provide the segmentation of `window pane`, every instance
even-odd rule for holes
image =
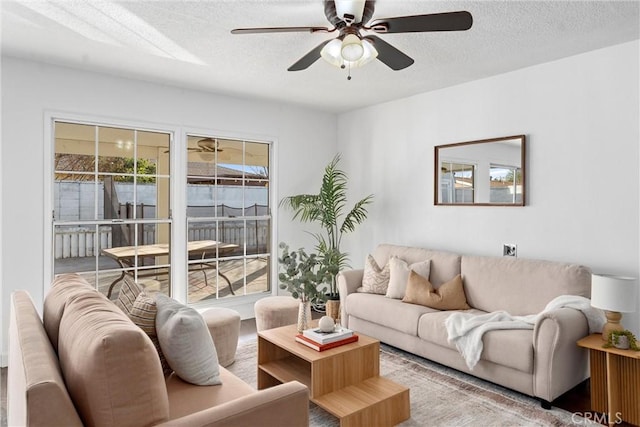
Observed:
[[[247,166],[247,171],[256,178],[269,179],[269,155],[268,157],[269,149],[269,145],[262,143],[245,142],[245,148],[246,152],[245,159],[245,163]]]
[[[58,172],[66,171],[87,172],[89,175],[84,175],[83,180],[92,180],[95,169],[95,126],[58,122],[55,126],[55,146],[54,169]],[[62,173],[56,173],[56,180],[65,179],[66,174]],[[77,179],[82,175],[79,175],[75,178]]]
[[[118,181],[125,182],[133,182],[135,145],[135,133],[133,130],[107,127],[98,127],[98,171],[102,172],[125,175],[115,179]]]
[[[156,174],[168,176],[170,172],[169,165],[169,158],[170,138],[170,134],[144,131],[137,131],[137,138],[138,174]]]
[[[244,189],[244,198],[245,202],[244,216],[263,216],[269,214],[269,193],[268,182],[264,181],[260,181],[248,180]]]
[[[269,278],[270,264],[271,258],[267,257],[260,257],[258,258],[248,258],[246,261],[246,286],[247,294],[266,292],[270,290]]]
[[[218,216],[215,206],[214,200],[215,196],[215,181],[211,180],[203,180],[201,181],[187,184],[187,216],[196,218],[207,217],[213,217]]]
[[[139,219],[169,218],[169,191],[170,183],[169,158],[170,134],[104,126],[83,125],[55,122],[55,221],[86,221],[75,225],[54,223],[54,270],[57,275],[63,272],[86,272],[87,279],[106,295],[112,289],[112,298],[116,298],[124,276],[136,278],[139,284],[169,292],[169,246],[170,224],[140,223]],[[123,222],[105,225],[90,221],[118,219]],[[98,161],[94,155],[97,149]]]
[[[247,220],[246,225],[247,247],[247,254],[263,254],[268,253],[268,248],[270,235],[269,222],[268,220]]]
[[[65,225],[65,226],[54,226],[54,274],[59,274],[79,272],[91,272],[96,270],[96,250],[98,247],[96,240],[96,226]]]
[[[522,182],[521,171],[518,167],[508,166],[491,165],[490,170],[490,203],[517,203],[522,201]]]
[[[270,227],[269,210],[269,144],[202,136],[188,136],[187,209],[188,218],[200,218],[204,221],[188,221],[188,236],[191,243],[208,240],[216,242],[223,250],[198,258],[191,252],[189,259],[189,302],[212,298],[225,298],[255,292],[268,292]]]
[[[226,166],[236,170],[242,171],[245,163],[244,159],[245,155],[244,150],[244,141],[217,138],[218,143],[217,148],[217,159],[218,165]]]
[[[475,178],[474,173],[475,168],[473,164],[456,163],[449,161],[443,161],[441,175],[441,203],[472,203],[474,199]]]

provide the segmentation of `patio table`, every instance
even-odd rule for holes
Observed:
[[[134,267],[134,262],[136,255],[140,258],[145,257],[152,257],[165,256],[169,255],[169,245],[165,243],[145,245],[133,246],[125,246],[105,249],[101,250],[104,255],[116,261],[123,269],[120,276],[110,284],[106,297],[110,298],[114,285],[124,279],[125,275],[130,273],[129,269]],[[194,264],[189,264],[194,266],[203,273],[206,285],[208,285],[206,269],[207,268],[216,270],[217,265],[207,260],[207,255],[212,256],[228,254],[236,250],[239,246],[235,244],[221,242],[210,240],[189,241],[187,247],[189,258],[197,257],[201,261]],[[150,277],[164,274],[168,274],[168,268],[164,267],[158,267],[147,273],[138,273],[137,277]],[[225,279],[232,295],[235,295],[230,280],[222,273],[218,271],[218,275]]]

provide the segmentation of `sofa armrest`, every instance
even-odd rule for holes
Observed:
[[[577,341],[589,334],[588,321],[581,311],[569,308],[561,308],[540,315],[534,327],[533,339],[534,357],[534,367],[533,390],[535,396],[550,402],[584,380],[589,377],[588,356],[587,350],[577,346]]]
[[[348,318],[346,314],[346,306],[345,302],[348,295],[355,292],[358,288],[362,286],[362,281],[364,273],[364,269],[357,269],[353,270],[345,270],[338,273],[337,280],[338,290],[340,298],[340,309],[342,326],[348,327]]]
[[[259,391],[223,404],[159,424],[161,426],[173,426],[196,427],[213,426],[217,427],[248,426],[258,425],[263,426],[309,426],[309,399],[308,390],[306,386],[296,381],[292,381]]]
[[[342,299],[342,296],[346,297],[348,294],[356,292],[356,289],[362,286],[362,282],[364,271],[363,269],[358,269],[354,270],[346,270],[339,272],[337,279],[338,281],[338,290]]]

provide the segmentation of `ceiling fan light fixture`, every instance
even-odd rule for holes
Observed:
[[[357,68],[363,66],[368,63],[377,58],[378,52],[370,41],[366,39],[361,40],[363,51],[363,53],[359,59],[355,61],[348,61],[344,59],[341,53],[343,41],[337,37],[325,45],[321,51],[321,56],[325,61],[334,66],[340,68]]]
[[[370,41],[364,39],[362,40],[363,52],[364,50],[362,57],[357,61],[351,63],[351,67],[354,68],[360,67],[368,63],[377,58],[378,52]]]
[[[342,58],[346,61],[353,62],[357,61],[363,57],[364,51],[362,42],[358,36],[354,34],[349,34],[344,37],[342,43],[341,50],[341,54]]]
[[[342,40],[337,38],[332,40],[324,46],[320,53],[323,59],[330,64],[339,68],[345,63],[341,55]]]
[[[215,154],[214,152],[202,151],[198,153],[202,161],[207,162],[211,162],[215,160]]]

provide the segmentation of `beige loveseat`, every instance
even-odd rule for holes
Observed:
[[[343,325],[376,338],[383,342],[442,364],[540,399],[544,407],[550,407],[550,402],[588,377],[588,365],[587,352],[576,345],[576,341],[589,333],[588,322],[582,311],[571,308],[562,308],[548,312],[538,318],[533,330],[490,330],[481,338],[484,346],[479,362],[470,370],[454,344],[449,343],[444,321],[452,311],[441,311],[376,294],[356,292],[362,286],[363,270],[348,270],[340,273],[338,280]],[[466,312],[481,314],[503,310],[514,316],[538,314],[556,297],[562,295],[576,295],[588,298],[590,294],[591,273],[587,267],[562,263],[501,257],[470,256],[435,250],[384,244],[378,246],[372,254],[379,266],[384,266],[393,255],[411,264],[430,259],[430,281],[435,289],[460,274],[462,278],[467,302],[472,308]]]
[[[158,354],[149,336],[106,297],[87,286],[87,291],[58,292],[58,299],[45,308],[46,329],[28,293],[16,290],[11,296],[10,338],[8,376],[8,425],[13,426],[147,426],[157,425],[178,426],[248,426],[252,425],[275,426],[308,426],[308,389],[296,381],[257,391],[220,366],[221,385],[203,386],[189,384],[173,374],[164,377]],[[78,276],[69,275],[69,281],[77,281]]]

